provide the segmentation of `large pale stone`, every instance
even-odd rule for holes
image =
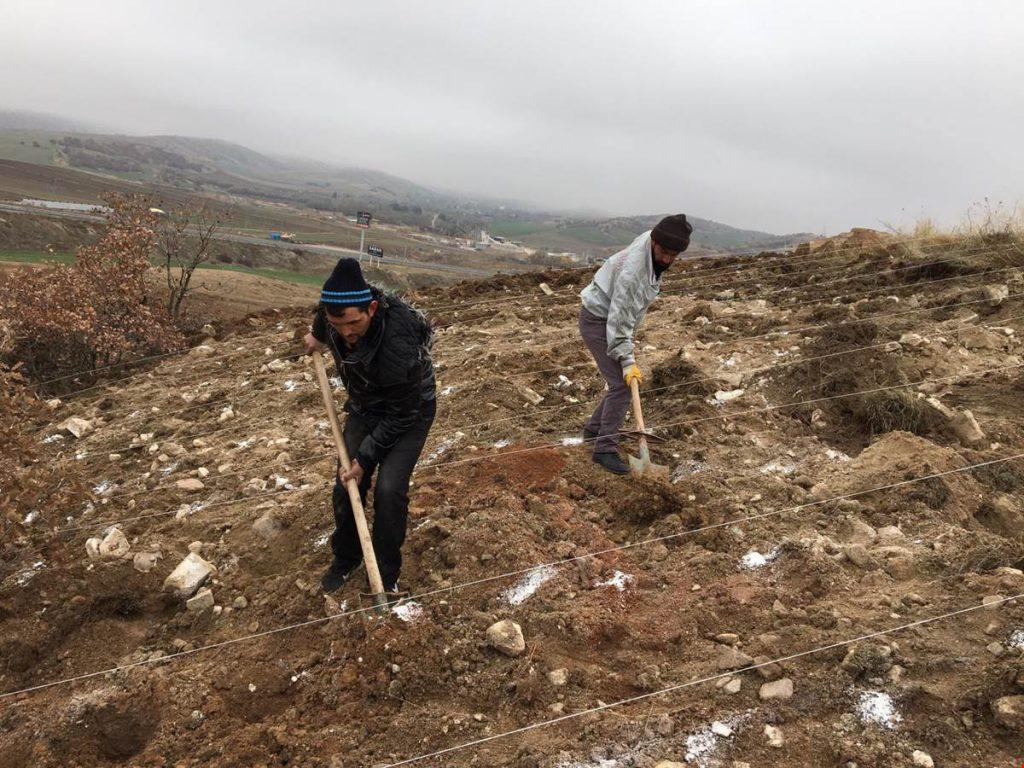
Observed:
[[[70,417],[58,425],[58,429],[68,432],[78,439],[92,430],[92,423],[79,417]]]
[[[191,553],[183,559],[167,578],[164,583],[164,591],[173,592],[179,599],[186,599],[192,597],[196,592],[216,570],[214,565],[206,561],[196,553]]]
[[[992,702],[991,707],[996,722],[1002,726],[1011,730],[1024,732],[1024,696],[1006,696]]]
[[[112,528],[99,544],[99,554],[104,559],[120,559],[126,557],[129,553],[131,548],[130,544],[122,531],[117,528]]]
[[[716,660],[716,666],[718,670],[723,671],[745,668],[753,664],[753,659],[748,655],[731,646],[723,645],[719,647]]]
[[[205,588],[199,591],[191,598],[186,601],[186,607],[189,612],[200,613],[208,609],[213,609],[215,602],[211,589]]]
[[[525,640],[520,625],[513,621],[507,619],[491,625],[486,632],[487,643],[494,649],[508,656],[513,657],[520,655],[525,649]]]
[[[783,700],[791,698],[793,694],[793,681],[789,678],[781,678],[781,679],[763,684],[760,689],[759,696],[762,700],[778,699]]]

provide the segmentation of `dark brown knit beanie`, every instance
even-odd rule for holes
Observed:
[[[686,250],[689,244],[692,227],[687,220],[685,214],[678,214],[665,217],[652,229],[652,238],[659,245],[667,250],[675,252],[681,252]]]

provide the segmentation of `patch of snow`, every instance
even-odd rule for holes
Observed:
[[[706,463],[694,460],[687,463],[680,464],[672,473],[670,477],[670,482],[675,485],[689,476],[706,471],[708,467]]]
[[[614,587],[620,592],[625,591],[627,585],[636,580],[633,575],[616,570],[611,577],[606,581],[597,583],[597,586],[610,586]]]
[[[715,721],[686,738],[686,752],[683,759],[687,762],[694,762],[699,766],[710,766],[719,764],[717,760],[713,760],[712,756],[719,746],[722,739],[730,739],[738,727],[748,719],[749,714],[741,714],[722,721]]]
[[[411,622],[422,617],[424,610],[421,604],[413,601],[398,604],[392,609],[392,613],[401,620],[407,622]]]
[[[298,382],[290,379],[283,382],[283,389],[287,392],[292,392],[296,390],[298,386]]]
[[[93,488],[93,492],[98,495],[101,495],[107,493],[114,487],[113,483],[107,480],[103,480]]]
[[[775,473],[785,475],[792,475],[795,471],[795,467],[783,464],[777,461],[771,461],[760,467],[759,471],[763,474],[770,474]]]
[[[452,448],[465,436],[460,432],[456,432],[455,435],[443,441],[428,455],[427,460],[429,462],[435,461]]]
[[[559,374],[558,381],[551,386],[557,390],[562,390],[570,388],[573,386],[573,382],[567,377],[563,374]]]
[[[343,380],[339,377],[332,377],[328,380],[330,384],[333,389],[343,389]]]
[[[851,457],[844,452],[832,449],[827,449],[825,452],[826,457],[834,461],[839,461],[843,462],[850,461]]]
[[[44,444],[50,444],[55,442],[62,441],[65,439],[63,435],[59,434],[54,434],[43,438],[41,442]]]
[[[294,487],[288,478],[273,474],[272,478],[277,489],[283,488],[286,490],[294,490]]]
[[[897,724],[901,722],[903,718],[896,710],[895,706],[889,694],[878,691],[863,691],[860,695],[857,707],[857,713],[862,723],[869,724],[874,723],[891,730],[895,728]]]
[[[328,542],[330,534],[324,533],[315,540],[314,539],[313,545],[315,549],[320,549],[326,546]]]
[[[1024,650],[1024,629],[1019,629],[1012,632],[1007,642],[1009,647],[1019,650]]]
[[[450,385],[443,388],[439,394],[442,396],[449,396],[456,391],[456,386]]]
[[[41,561],[35,563],[30,567],[18,573],[15,579],[18,586],[24,586],[33,579],[39,570],[45,567],[45,563]]]
[[[177,469],[178,463],[176,462],[165,467],[160,470],[161,474],[167,475],[171,473]]]
[[[621,765],[618,760],[610,759],[600,759],[596,761],[582,761],[564,760],[556,764],[555,768],[617,768]]]
[[[241,450],[247,449],[254,444],[254,439],[246,439],[241,441],[237,442],[236,449]]]
[[[510,605],[518,605],[522,603],[535,593],[541,586],[557,574],[557,569],[551,566],[543,566],[528,573],[518,584],[505,590],[502,595]]]
[[[315,432],[319,434],[325,432],[330,429],[330,425],[328,421],[323,420],[316,422],[315,428]]]
[[[36,509],[26,514],[23,520],[23,524],[27,526],[32,524],[38,517],[39,513]]]
[[[502,439],[493,444],[493,448],[500,449],[507,447],[511,444],[511,440],[507,439]]]
[[[755,550],[751,550],[744,555],[740,561],[740,565],[741,569],[750,570],[757,569],[765,566],[777,559],[781,551],[779,547],[775,547],[770,552],[763,554]]]
[[[576,446],[581,445],[584,441],[582,437],[566,437],[561,440],[561,444],[564,446]]]

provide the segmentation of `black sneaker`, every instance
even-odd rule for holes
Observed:
[[[593,454],[593,461],[597,463],[608,471],[618,475],[628,474],[630,470],[628,466],[616,452],[602,452]]]
[[[593,441],[599,437],[599,432],[591,430],[586,427],[583,427],[582,434],[585,441]]]
[[[337,590],[347,583],[358,568],[358,564],[354,566],[346,566],[342,564],[337,560],[333,560],[330,566],[324,574],[321,580],[321,585],[324,592],[329,593]]]

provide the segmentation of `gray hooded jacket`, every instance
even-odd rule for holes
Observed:
[[[591,282],[581,293],[583,306],[593,315],[606,319],[607,353],[620,364],[624,372],[635,363],[633,336],[641,324],[649,306],[660,292],[660,279],[655,274],[652,260],[651,232],[647,231],[636,238],[631,244],[608,259],[597,272]]]

